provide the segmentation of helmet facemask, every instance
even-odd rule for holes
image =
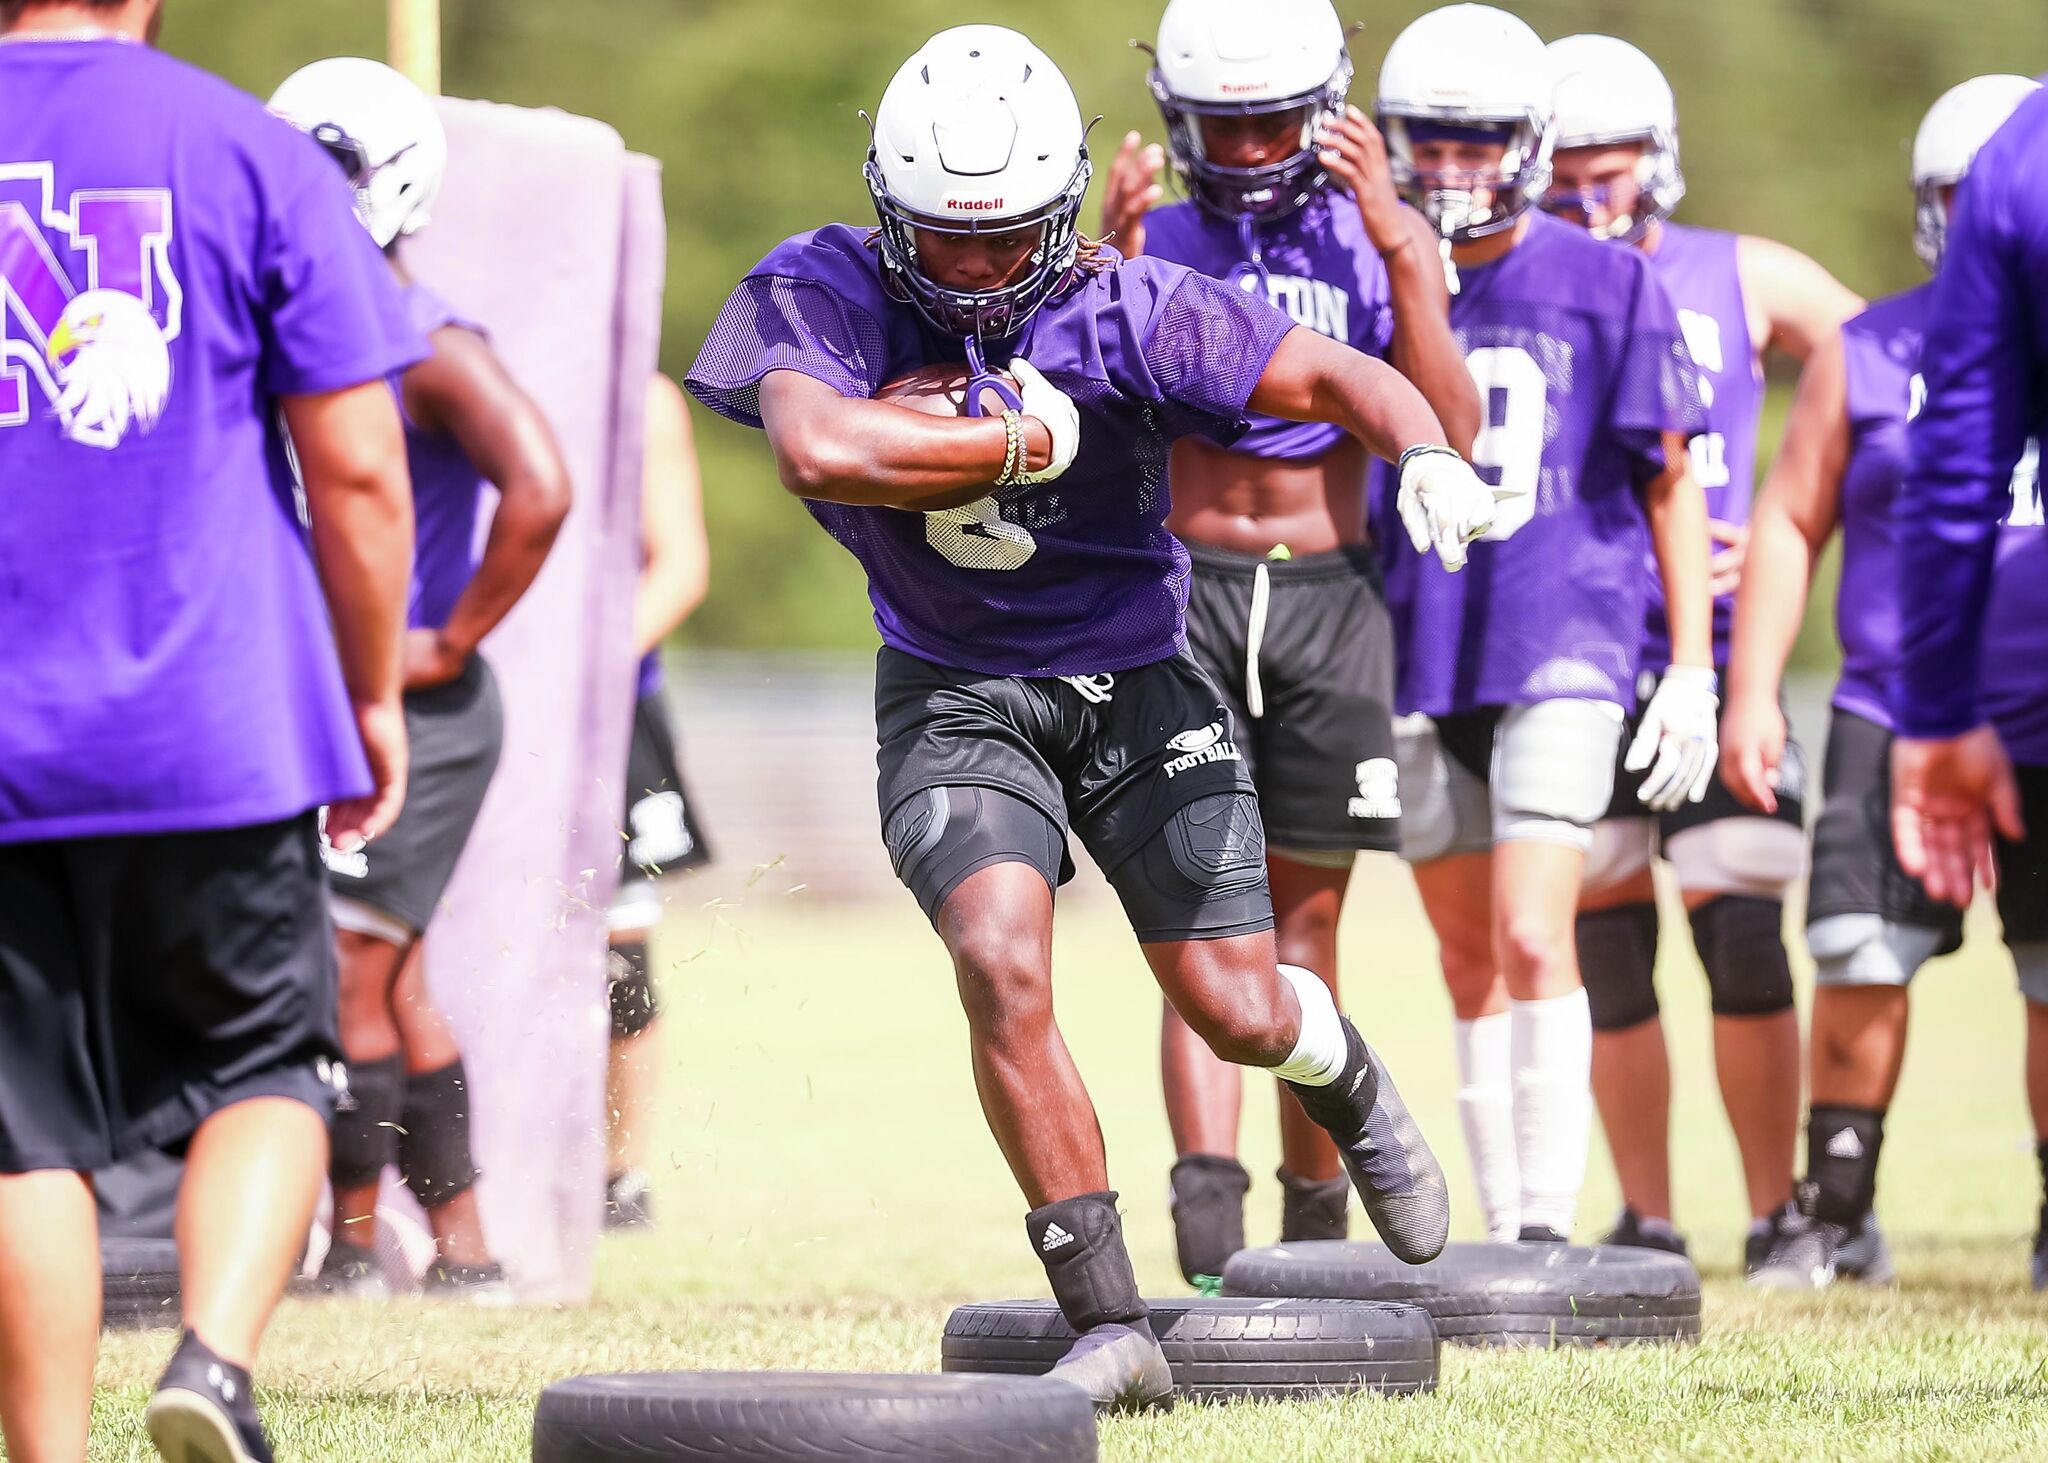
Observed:
[[[1412,115],[1383,113],[1378,120],[1386,141],[1392,179],[1397,191],[1429,221],[1443,239],[1456,244],[1478,240],[1512,228],[1533,203],[1544,194],[1550,180],[1551,132],[1531,119],[1476,119],[1463,114]],[[1446,134],[1468,139],[1479,137],[1505,144],[1500,164],[1490,171],[1422,169],[1415,163],[1415,144]]]
[[[1552,184],[1543,195],[1542,206],[1550,213],[1570,215],[1595,238],[1639,244],[1655,224],[1668,218],[1684,195],[1686,185],[1679,167],[1676,139],[1660,130],[1628,136],[1575,138],[1558,144],[1558,151],[1635,143],[1642,149],[1634,170],[1635,204],[1626,214],[1612,215],[1598,227],[1589,222],[1595,210],[1606,211],[1612,199],[1612,184],[1596,184],[1574,190]]]
[[[1299,210],[1330,181],[1321,159],[1317,133],[1342,113],[1353,73],[1348,53],[1340,53],[1339,66],[1320,87],[1286,97],[1246,102],[1192,100],[1172,94],[1159,67],[1154,66],[1147,79],[1166,125],[1169,155],[1190,196],[1205,211],[1230,221],[1275,219]],[[1232,166],[1209,159],[1202,119],[1274,118],[1289,112],[1299,113],[1299,136],[1293,150],[1278,161],[1253,167]]]
[[[1915,212],[1914,247],[1917,256],[1930,272],[1938,271],[1944,253],[1949,216],[1947,195],[1961,182],[1960,178],[1923,179],[1915,187]]]

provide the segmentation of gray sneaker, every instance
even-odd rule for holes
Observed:
[[[1837,1250],[1835,1261],[1838,1278],[1869,1286],[1888,1286],[1897,1283],[1897,1274],[1887,1245],[1873,1214],[1866,1216],[1862,1225],[1845,1239]]]
[[[1838,1251],[1848,1236],[1847,1228],[1794,1211],[1782,1216],[1763,1262],[1748,1275],[1749,1283],[1759,1288],[1790,1291],[1810,1291],[1824,1289],[1836,1279]]]
[[[1164,1353],[1147,1322],[1134,1324],[1108,1323],[1094,1327],[1081,1335],[1063,1358],[1051,1368],[1050,1376],[1080,1388],[1087,1394],[1098,1412],[1132,1412],[1171,1409],[1174,1399],[1172,1378]]]

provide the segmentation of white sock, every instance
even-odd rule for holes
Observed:
[[[1276,1076],[1307,1086],[1326,1086],[1340,1077],[1350,1055],[1348,1036],[1328,988],[1313,972],[1302,967],[1283,963],[1277,969],[1294,991],[1302,1013],[1298,1040],[1286,1060],[1273,1069]]]
[[[1520,1186],[1513,1120],[1511,1067],[1510,1016],[1504,1012],[1468,1021],[1454,1021],[1454,1038],[1460,1082],[1457,1104],[1489,1240],[1512,1241],[1519,1231]]]
[[[1569,1237],[1585,1175],[1593,1111],[1590,1084],[1592,1034],[1586,993],[1582,987],[1561,998],[1510,1003],[1514,1136],[1520,1175],[1522,1225],[1545,1225]]]

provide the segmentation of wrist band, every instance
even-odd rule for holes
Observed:
[[[1421,456],[1439,454],[1460,457],[1456,450],[1444,444],[1418,444],[1404,450],[1397,461],[1397,476],[1404,477],[1411,460]]]
[[[994,480],[996,487],[1014,486],[1024,465],[1024,439],[1021,413],[1014,409],[1005,409],[1002,414],[1006,437],[1006,446],[1004,462],[1000,472]]]

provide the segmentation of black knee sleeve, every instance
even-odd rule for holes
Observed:
[[[1037,869],[1054,890],[1072,874],[1063,830],[1032,802],[997,789],[980,787],[931,787],[904,799],[885,819],[883,836],[897,874],[934,924],[947,898],[973,874],[1000,862],[1021,862]]]
[[[1873,1207],[1877,1171],[1885,1117],[1883,1110],[1845,1106],[1815,1105],[1810,1109],[1808,1129],[1808,1178],[1801,1205],[1813,1217],[1856,1230]]]
[[[1225,1260],[1244,1247],[1244,1200],[1250,1186],[1250,1175],[1237,1160],[1219,1155],[1197,1153],[1182,1156],[1171,1169],[1169,1184],[1170,1209],[1174,1225],[1177,1255],[1183,1276],[1191,1285],[1199,1283],[1199,1277],[1220,1278]]]
[[[1273,920],[1266,870],[1266,847],[1255,796],[1245,791],[1200,797],[1174,812],[1158,831],[1108,874],[1140,943],[1221,938],[1271,929]]]
[[[1059,1201],[1031,1211],[1027,1216],[1027,1237],[1047,1272],[1056,1301],[1071,1326],[1079,1333],[1110,1322],[1135,1323],[1148,1316],[1123,1239],[1115,1192],[1097,1192]]]
[[[609,997],[612,1040],[626,1040],[646,1030],[660,1013],[660,1006],[652,980],[649,952],[645,942],[612,945],[608,953]]]
[[[380,1060],[348,1064],[346,1090],[339,1100],[332,1128],[330,1173],[337,1188],[359,1187],[377,1182],[386,1167],[398,1161],[400,1123],[405,1102],[406,1080],[400,1056]]]
[[[443,1068],[411,1077],[406,1086],[398,1159],[404,1182],[424,1208],[432,1209],[470,1190],[479,1176],[471,1155],[469,1100],[464,1062],[460,1058]]]
[[[1690,918],[1696,948],[1707,973],[1713,1013],[1722,1016],[1766,1016],[1789,1010],[1795,1006],[1792,977],[1783,938],[1783,909],[1780,900],[1726,893],[1692,911]]]
[[[1598,1031],[1625,1031],[1657,1017],[1660,1009],[1653,982],[1659,935],[1659,917],[1655,903],[1648,901],[1583,912],[1576,918],[1576,945],[1593,1028]]]

